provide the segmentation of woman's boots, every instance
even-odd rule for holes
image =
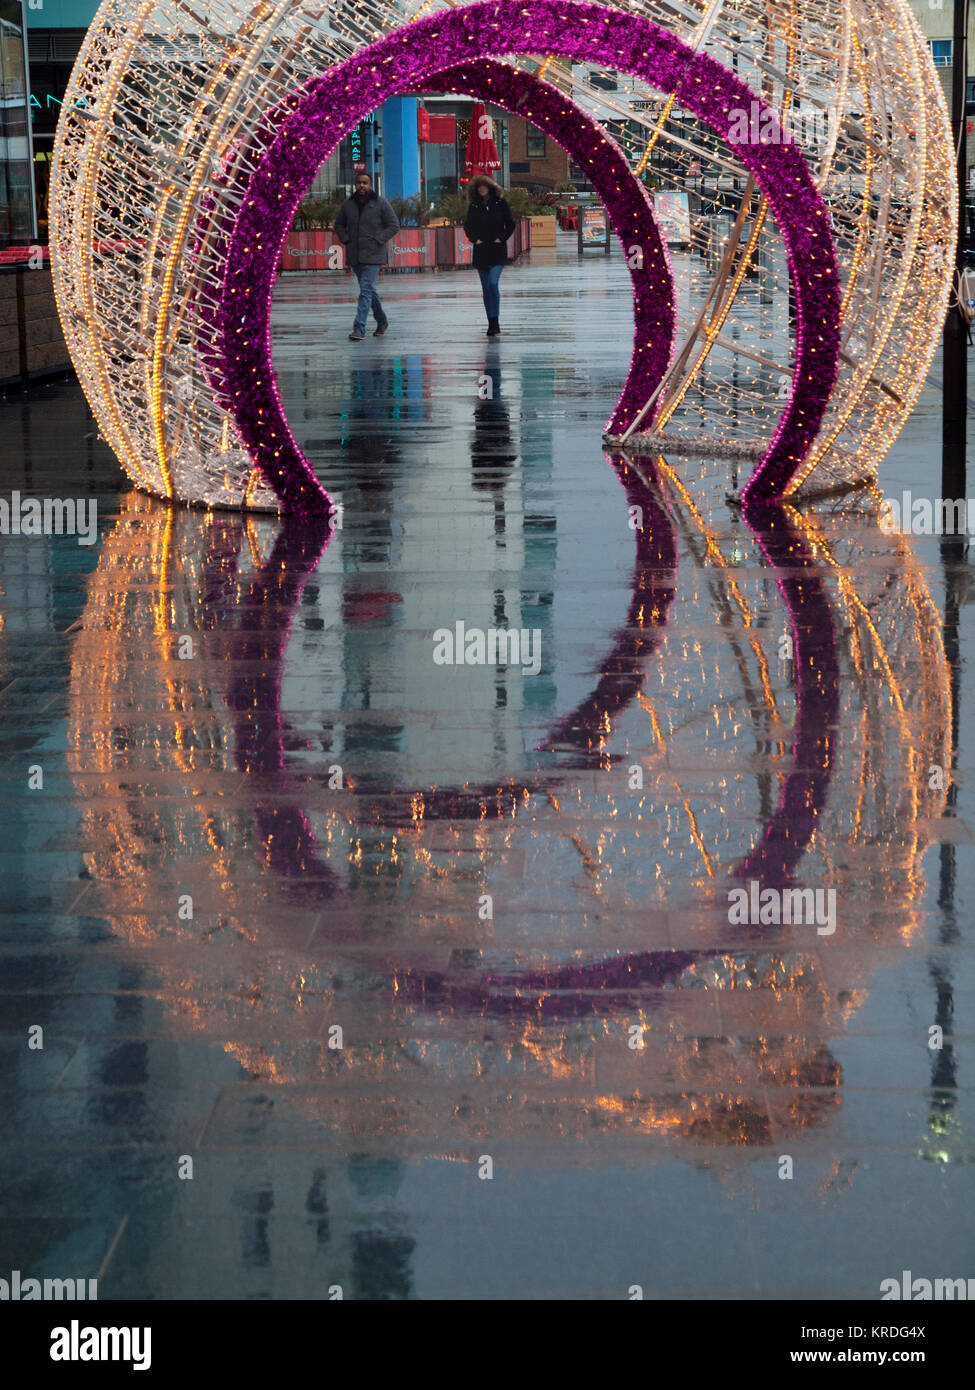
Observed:
[[[489,323],[486,336],[496,336],[500,334],[499,318],[495,317],[489,318],[488,325]]]

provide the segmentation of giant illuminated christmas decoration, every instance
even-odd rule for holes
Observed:
[[[89,31],[65,99],[56,149],[51,246],[60,308],[72,356],[103,433],[134,481],[150,492],[195,504],[326,512],[330,502],[290,433],[277,390],[270,351],[270,298],[281,244],[322,160],[361,119],[395,94],[441,86],[518,110],[566,146],[599,191],[620,238],[635,285],[635,339],[631,369],[607,431],[667,453],[745,459],[753,465],[744,500],[763,501],[869,480],[916,400],[940,330],[950,286],[956,215],[952,149],[941,88],[906,0],[688,0],[676,10],[662,0],[634,0],[627,8],[572,0],[488,0],[473,5],[360,3],[329,7],[315,0],[193,4],[193,0],[106,0]],[[670,265],[642,178],[651,171],[660,186],[693,196],[701,210],[688,230],[688,260]]]

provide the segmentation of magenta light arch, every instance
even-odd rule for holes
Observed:
[[[558,142],[586,172],[607,209],[610,220],[625,251],[634,291],[634,343],[630,373],[606,429],[623,431],[665,375],[672,358],[676,329],[675,293],[669,255],[643,185],[633,176],[623,152],[605,130],[554,86],[525,71],[494,60],[478,59],[427,74],[427,81],[490,101],[528,119]],[[203,341],[203,357],[208,366],[211,384],[219,392],[226,369],[218,347]],[[322,499],[326,496],[312,473],[307,487],[315,486]],[[266,123],[273,131],[275,114],[271,112]]]
[[[430,76],[428,80],[493,103],[526,118],[549,135],[585,170],[602,201],[626,255],[634,291],[634,344],[630,373],[606,430],[622,432],[644,404],[643,383],[649,383],[651,393],[664,377],[672,357],[676,332],[676,300],[670,258],[643,185],[633,176],[623,151],[600,125],[555,87],[522,70],[494,60],[482,59],[456,65]]]
[[[377,41],[305,85],[272,114],[277,127],[248,181],[239,210],[230,227],[224,278],[214,319],[214,345],[226,402],[247,447],[288,510],[300,513],[327,511],[331,503],[289,430],[275,380],[270,346],[270,300],[280,250],[300,200],[326,156],[362,117],[392,96],[421,87],[434,74],[478,55],[498,57],[540,51],[580,61],[595,61],[638,76],[661,91],[675,93],[679,102],[729,142],[736,110],[749,110],[756,97],[735,75],[648,20],[577,0],[484,0],[480,3],[418,20]],[[792,395],[771,443],[743,492],[745,506],[781,497],[816,437],[836,378],[839,349],[840,306],[838,274],[827,212],[799,149],[785,139],[781,144],[736,143],[736,152],[765,194],[783,237],[795,291],[797,334]],[[653,362],[636,354],[613,422],[625,429],[622,401],[646,400],[652,392]],[[769,110],[760,102],[755,130],[780,128]],[[606,145],[592,146],[592,160],[605,158]],[[611,197],[606,207],[616,223],[616,199]]]

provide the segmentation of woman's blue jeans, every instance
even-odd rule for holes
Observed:
[[[478,269],[487,319],[498,318],[500,311],[500,298],[499,281],[504,265],[500,264],[491,267]]]

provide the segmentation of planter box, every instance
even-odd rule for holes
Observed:
[[[50,268],[30,270],[22,263],[15,267],[0,269],[0,384],[24,383],[33,378],[70,370],[72,364],[63,336],[54,297]]]
[[[278,270],[331,270],[344,271],[346,267],[344,247],[333,232],[315,229],[297,232],[290,232],[284,244]],[[338,256],[330,255],[334,247],[338,249]]]
[[[422,228],[402,228],[387,246],[388,271],[463,267],[472,265],[473,247],[460,228],[442,225]],[[346,270],[345,251],[332,231],[310,230],[290,233],[284,244],[278,270]],[[509,259],[513,261],[533,244],[532,219],[519,219],[508,243]],[[552,224],[552,240],[550,244],[554,246],[554,219],[543,218],[536,220]],[[338,258],[329,254],[337,246]]]
[[[387,245],[388,269],[395,270],[413,268],[434,268],[437,263],[437,246],[438,228],[402,228]]]
[[[452,228],[449,250],[443,264],[461,267],[466,266],[471,266],[473,261],[473,245],[460,228]]]
[[[529,244],[542,247],[556,247],[557,219],[553,216],[537,216],[529,219],[531,238]]]

